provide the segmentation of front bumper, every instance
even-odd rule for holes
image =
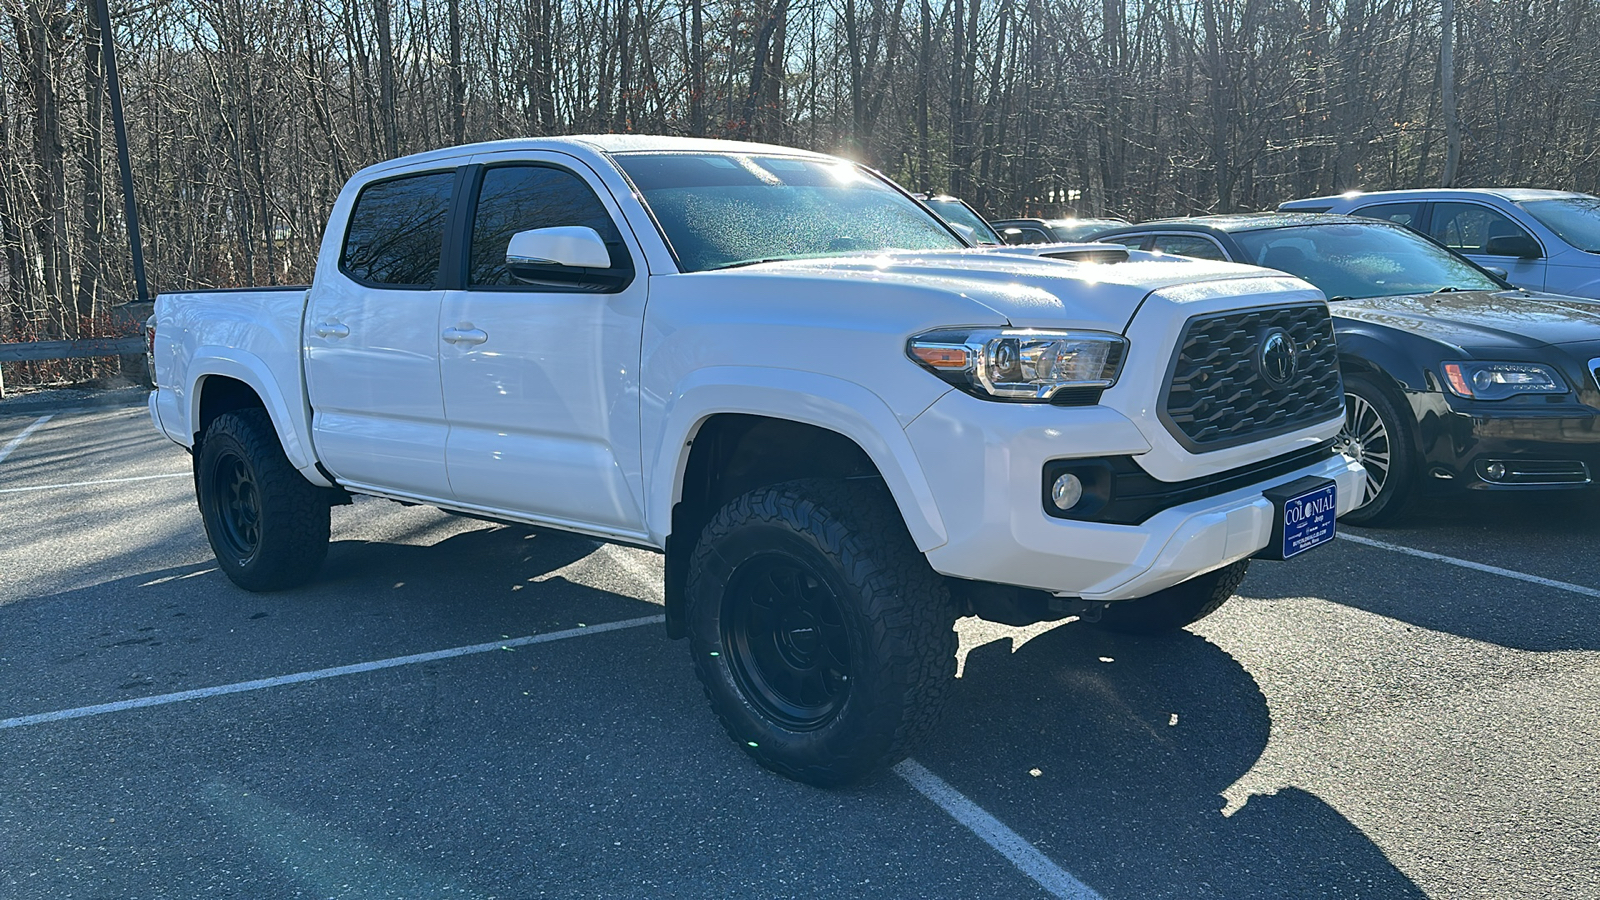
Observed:
[[[1435,486],[1454,486],[1477,490],[1541,490],[1586,487],[1600,480],[1600,411],[1575,403],[1543,404],[1523,403],[1513,407],[1457,402],[1438,394],[1413,394],[1412,404],[1420,410],[1418,418],[1423,455],[1423,482]],[[1509,474],[1496,478],[1490,473],[1497,462]]]
[[[1041,470],[1049,459],[1140,454],[1148,445],[1134,424],[1111,409],[1091,407],[1070,410],[966,403],[943,410],[943,400],[906,429],[933,490],[949,535],[948,542],[927,552],[930,564],[940,573],[959,578],[1036,589],[1095,601],[1139,598],[1256,554],[1269,544],[1275,511],[1261,491],[1310,475],[1336,479],[1341,514],[1354,507],[1365,472],[1359,464],[1337,455],[1227,492],[1167,508],[1136,525],[1116,525],[1055,518],[1045,513],[1040,496]],[[1278,444],[1263,441],[1263,458],[1305,448],[1288,441]]]

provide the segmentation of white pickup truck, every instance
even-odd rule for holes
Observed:
[[[1304,282],[1252,267],[1165,258],[1101,246],[978,251],[893,183],[850,161],[774,146],[636,135],[493,142],[419,154],[361,170],[336,200],[311,287],[162,294],[153,319],[151,413],[159,430],[193,452],[199,509],[222,571],[245,590],[279,590],[314,578],[327,549],[330,506],[361,493],[662,550],[668,634],[689,639],[696,670],[727,733],[762,765],[814,785],[846,784],[890,766],[931,730],[954,668],[954,619],[968,614],[1017,625],[1075,614],[1095,626],[1129,631],[1182,628],[1230,597],[1251,557],[1286,558],[1333,537],[1334,517],[1356,501],[1362,468],[1331,449],[1344,415],[1330,319],[1323,296]]]

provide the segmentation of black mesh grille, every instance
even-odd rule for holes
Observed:
[[[1233,312],[1191,319],[1186,326],[1173,364],[1161,418],[1180,443],[1192,451],[1216,450],[1292,431],[1336,417],[1342,408],[1343,395],[1331,318],[1325,307],[1317,305]],[[1282,388],[1273,386],[1261,373],[1260,349],[1264,337],[1279,327],[1288,333],[1297,347],[1296,372]]]

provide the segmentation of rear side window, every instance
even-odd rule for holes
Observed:
[[[1206,260],[1225,260],[1226,258],[1219,246],[1208,238],[1200,236],[1167,234],[1155,236],[1152,249],[1165,253]]]
[[[1353,210],[1351,214],[1361,216],[1381,219],[1412,228],[1419,228],[1422,204],[1418,202],[1408,202],[1406,203],[1390,203],[1370,205]]]
[[[471,239],[469,285],[475,287],[523,285],[506,271],[506,254],[511,237],[518,232],[560,226],[584,226],[594,229],[607,244],[613,269],[631,269],[631,261],[615,223],[592,189],[578,176],[566,170],[546,166],[518,165],[492,168],[485,171],[474,218]],[[539,290],[561,289],[560,285],[538,285]]]
[[[444,237],[455,172],[437,172],[382,181],[361,189],[347,229],[339,267],[350,277],[363,284],[410,289],[432,289],[437,281],[441,265]]]
[[[1015,245],[1026,245],[1054,243],[1053,239],[1043,231],[1037,228],[1029,226],[1014,226],[1004,228],[1003,236],[1007,243]]]

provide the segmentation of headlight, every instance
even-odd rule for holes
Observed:
[[[1501,400],[1523,394],[1546,394],[1565,393],[1568,389],[1561,377],[1551,368],[1541,364],[1500,362],[1445,362],[1443,366],[1445,381],[1450,391],[1460,397],[1482,400]]]
[[[993,328],[926,332],[911,338],[906,351],[912,360],[954,386],[985,399],[1044,402],[1069,389],[1087,389],[1096,393],[1115,384],[1128,342],[1119,335],[1109,333]]]

